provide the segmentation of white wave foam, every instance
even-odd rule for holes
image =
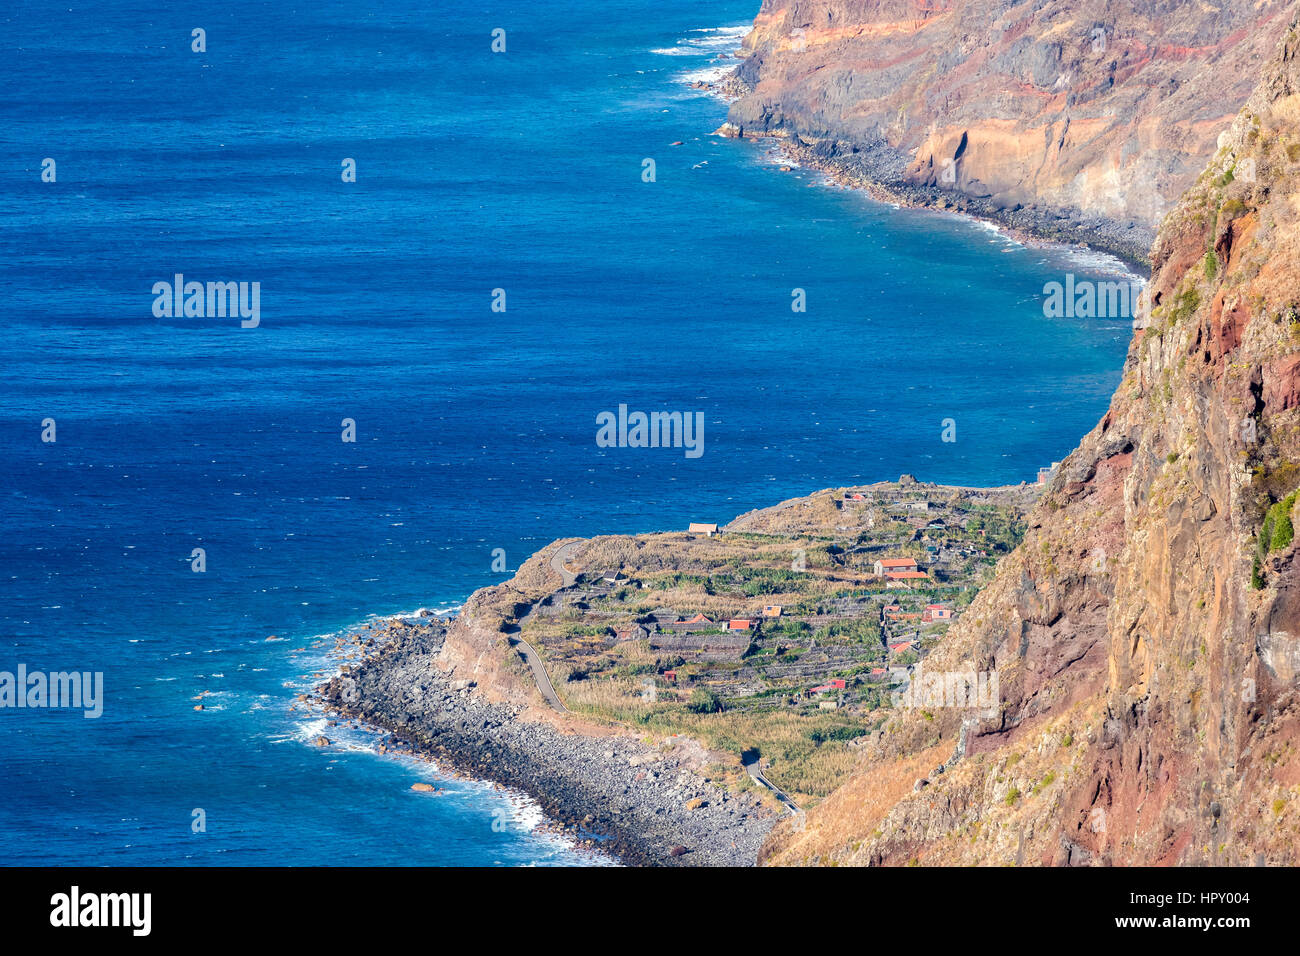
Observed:
[[[721,50],[729,50],[738,48],[741,40],[749,31],[748,24],[722,27],[700,28],[689,32],[697,35],[678,38],[674,46],[652,49],[651,53],[664,56],[710,56]]]
[[[729,73],[734,70],[736,65],[734,61],[724,61],[724,62],[704,68],[685,71],[674,76],[674,80],[681,83],[690,84],[697,82],[703,82],[711,84],[717,84]]]
[[[728,26],[699,28],[693,29],[687,32],[693,33],[716,34],[724,34],[736,38],[741,38],[745,35],[750,32],[751,26],[747,24],[738,24],[740,25]]]
[[[1108,253],[1083,247],[1069,246],[1060,246],[1059,250],[1071,263],[1088,270],[1109,275],[1116,275],[1128,281],[1144,286],[1148,282],[1148,277],[1135,272],[1119,258]]]
[[[299,722],[293,735],[294,739],[307,742],[324,735],[329,726],[329,720],[323,716],[313,718]]]

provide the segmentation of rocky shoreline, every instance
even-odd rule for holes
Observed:
[[[877,200],[906,206],[956,213],[999,225],[1020,241],[1082,247],[1114,256],[1143,275],[1150,270],[1149,251],[1155,232],[1133,224],[1086,216],[1067,210],[1052,210],[1023,206],[1008,208],[982,198],[907,181],[901,175],[906,162],[894,149],[883,143],[867,146],[825,140],[812,144],[802,141],[797,133],[751,133],[726,122],[716,133],[731,138],[776,140],[785,154],[801,166],[817,170],[846,188],[861,189]]]
[[[677,737],[666,747],[655,747],[622,733],[597,736],[563,730],[541,720],[531,720],[523,707],[489,701],[467,680],[457,680],[438,665],[448,626],[442,621],[393,619],[351,636],[346,643],[362,649],[362,660],[344,664],[339,675],[317,688],[317,698],[331,717],[353,719],[386,731],[413,753],[468,775],[509,786],[529,794],[558,829],[583,846],[592,845],[629,865],[754,866],[761,846],[778,815],[751,792],[731,793],[706,776],[707,756],[694,741]]]
[[[1143,275],[1151,270],[1149,254],[1156,230],[1133,222],[1122,222],[1082,214],[1074,210],[1018,205],[1009,207],[987,198],[913,182],[906,177],[908,159],[885,142],[859,143],[826,138],[805,140],[799,130],[785,127],[761,130],[747,129],[727,120],[715,133],[728,138],[777,141],[784,154],[800,166],[818,170],[845,188],[860,189],[879,201],[960,214],[998,225],[1022,242],[1081,247],[1112,255]],[[737,70],[717,84],[696,82],[692,88],[706,90],[731,103],[750,92]]]

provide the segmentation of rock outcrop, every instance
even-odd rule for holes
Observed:
[[[1134,334],[1121,383],[1104,418],[1064,462],[1031,517],[1028,536],[924,665],[931,675],[969,668],[997,674],[999,694],[992,707],[978,711],[927,698],[895,715],[868,746],[859,773],[812,811],[802,828],[778,826],[763,851],[766,863],[909,864],[1290,864],[1300,863],[1300,570],[1292,534],[1300,464],[1300,40],[1293,22],[1264,79],[1220,137],[1207,112],[1195,121],[1187,100],[1187,148],[1162,160],[1174,183],[1205,137],[1218,144],[1211,160],[1166,218],[1153,247],[1148,316]],[[1240,24],[1240,4],[1225,4],[1212,33],[1176,41],[1230,58],[1243,56],[1250,39],[1225,40]],[[1183,56],[1223,86],[1226,106],[1238,80],[1190,49]],[[885,8],[883,4],[795,4],[801,23],[852,7]],[[1105,129],[1138,122],[1154,108],[1136,105]],[[1059,64],[1041,52],[1045,66],[1030,84],[1037,90]],[[1133,74],[1116,44],[1116,84]],[[770,3],[765,14],[795,17],[786,4]],[[1150,157],[1134,157],[1127,170],[1147,170]],[[777,28],[769,22],[759,39],[774,44]],[[1087,11],[1073,20],[1076,32],[1093,22]],[[956,16],[951,6],[929,18]]]
[[[1103,0],[1059,0],[1009,4],[998,0],[763,0],[729,91],[736,96],[725,131],[735,135],[785,135],[801,157],[910,201],[948,205],[1059,238],[1090,243],[1136,259],[1145,255],[1158,224],[1217,148],[1217,136],[1245,101],[1288,21],[1290,3],[1283,0],[1229,0],[1211,5],[1162,0],[1118,4]]]

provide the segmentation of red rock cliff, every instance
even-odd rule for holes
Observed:
[[[1300,864],[1300,565],[1292,535],[1300,457],[1300,43],[1292,24],[1264,79],[1226,130],[1221,145],[1164,221],[1154,246],[1149,318],[1131,342],[1124,378],[1106,415],[1064,463],[1031,518],[1029,534],[924,665],[932,674],[969,667],[999,675],[999,701],[988,714],[930,703],[899,711],[865,748],[860,773],[801,821],[775,830],[763,854],[767,863],[932,864]]]

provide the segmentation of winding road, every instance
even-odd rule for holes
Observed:
[[[560,575],[562,582],[562,588],[570,588],[576,581],[577,575],[567,570],[565,564],[572,552],[578,545],[583,544],[584,540],[580,539],[561,546],[552,557],[550,561],[550,567]]]
[[[540,692],[549,705],[558,712],[570,713],[557,694],[546,670],[544,663],[534,647],[517,634],[521,631],[523,623],[533,614],[538,602],[534,602],[523,615],[519,617],[513,631],[507,635],[508,644],[523,658],[530,668]],[[549,566],[560,575],[562,582],[562,589],[570,587],[575,583],[577,576],[566,569],[564,565],[573,549],[585,542],[580,539],[561,546],[551,558]]]
[[[772,792],[785,808],[793,814],[798,815],[802,812],[792,799],[783,790],[772,783],[763,775],[758,754],[753,751],[746,751],[742,756],[742,761],[745,769],[756,783]]]
[[[529,665],[540,692],[552,708],[563,713],[569,712],[557,694],[541,659],[534,648],[526,641],[519,637],[509,635],[507,639],[510,644]]]

